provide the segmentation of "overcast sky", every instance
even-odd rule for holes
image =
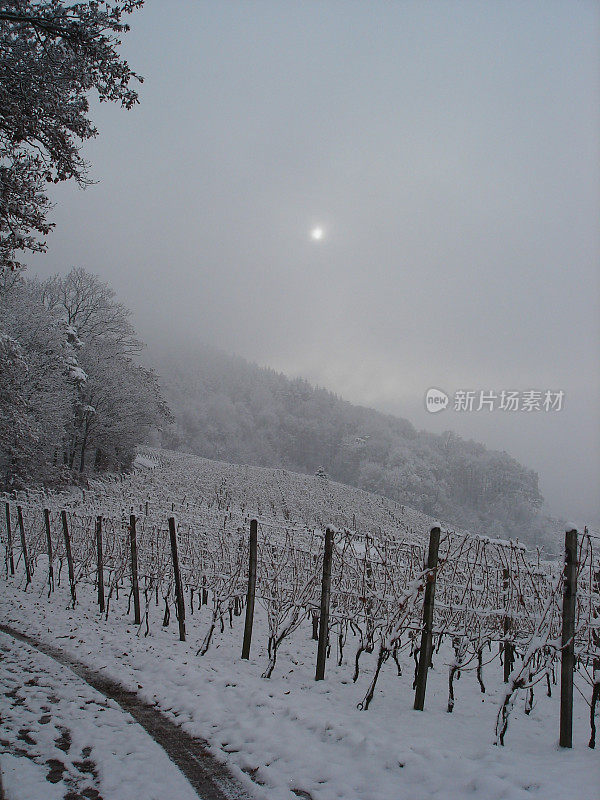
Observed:
[[[437,431],[449,429],[507,451],[540,473],[541,488],[552,509],[578,518],[599,511],[600,461],[600,227],[600,4],[594,0],[554,2],[423,2],[331,1],[212,2],[197,0],[147,0],[147,8],[132,17],[123,52],[144,78],[140,106],[130,113],[105,105],[92,109],[101,136],[84,148],[98,184],[83,192],[64,184],[54,192],[56,231],[49,237],[49,254],[30,258],[30,271],[44,275],[79,265],[104,277],[134,312],[137,329],[150,345],[208,342],[294,376],[302,375],[350,400],[408,417],[416,426]],[[446,390],[564,390],[561,412],[425,412],[424,394],[431,385]],[[320,242],[309,237],[315,225],[324,228]]]

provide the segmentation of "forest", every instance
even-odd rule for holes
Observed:
[[[418,430],[407,420],[348,403],[332,393],[300,379],[290,379],[270,369],[260,367],[208,347],[198,347],[188,356],[157,361],[165,397],[173,412],[176,422],[165,427],[162,437],[163,446],[219,460],[290,469],[310,474],[319,474],[359,488],[375,492],[447,522],[493,537],[510,537],[538,543],[554,538],[547,532],[550,521],[540,513],[543,499],[538,488],[538,475],[508,455],[448,431],[440,435]]]

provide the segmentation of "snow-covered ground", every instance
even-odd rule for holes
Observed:
[[[270,519],[283,523],[322,528],[333,526],[375,536],[392,535],[427,541],[431,526],[448,527],[441,521],[387,498],[333,481],[286,470],[234,464],[206,459],[194,455],[160,449],[142,448],[136,459],[134,473],[121,478],[90,481],[91,491],[84,491],[86,509],[95,504],[97,512],[111,516],[121,510],[154,514],[164,519],[173,511],[181,518],[195,513],[206,514],[208,510],[230,511],[235,515],[249,518]],[[74,489],[71,497],[77,505],[81,502],[82,493]]]
[[[453,715],[446,712],[449,651],[437,653],[430,675],[424,712],[413,711],[413,662],[404,655],[402,677],[391,660],[384,665],[371,707],[367,712],[356,709],[374,672],[374,656],[362,655],[360,680],[351,682],[356,641],[350,636],[339,668],[334,643],[324,682],[314,682],[316,647],[308,620],[280,649],[274,675],[269,681],[260,677],[266,663],[266,624],[258,604],[250,662],[240,660],[243,616],[233,618],[233,629],[217,633],[206,657],[195,656],[208,623],[207,609],[187,615],[188,642],[178,642],[176,621],[162,628],[162,608],[151,608],[150,636],[136,629],[127,613],[126,591],[113,603],[108,621],[97,613],[92,586],[79,585],[79,606],[71,611],[65,582],[48,601],[44,569],[40,567],[26,593],[21,578],[0,581],[0,620],[55,645],[120,682],[164,710],[190,733],[206,738],[214,751],[257,799],[368,800],[559,800],[597,800],[600,796],[600,753],[589,749],[589,707],[576,691],[573,750],[558,748],[558,686],[549,699],[540,684],[532,713],[526,717],[522,700],[515,706],[504,748],[493,745],[494,723],[504,688],[498,658],[483,669],[487,693],[481,694],[474,673],[464,673],[456,685],[456,704]],[[41,768],[13,748],[27,746],[18,736],[21,729],[31,730],[40,753],[39,764],[58,756],[74,777],[85,747],[90,747],[97,774],[95,786],[105,800],[123,800],[130,796],[187,799],[190,791],[180,775],[132,724],[126,732],[127,759],[122,752],[123,714],[63,670],[2,637],[1,681],[25,701],[15,705],[4,695],[4,729],[11,729],[2,760],[10,783],[9,799],[39,800],[36,795],[19,792],[15,774],[45,781]],[[21,655],[38,676],[37,685],[21,681],[14,674]],[[155,787],[156,795],[130,790],[124,776],[133,774]],[[70,755],[55,747],[63,725],[71,731]],[[53,713],[52,729],[40,723],[43,713]],[[58,707],[47,701],[47,693],[63,699]],[[55,787],[50,787],[40,800],[52,799]],[[89,694],[89,711],[80,710]]]
[[[0,632],[0,672],[2,676],[2,691],[0,697],[2,768],[6,800],[57,800],[83,798],[90,800],[163,800],[168,797],[192,800],[196,794],[163,751],[138,724],[115,703],[94,690],[70,670],[26,644]]]

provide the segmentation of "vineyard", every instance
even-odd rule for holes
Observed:
[[[358,681],[363,654],[375,653],[376,665],[358,709],[369,709],[382,668],[391,656],[400,675],[402,653],[414,660],[415,708],[423,708],[428,670],[433,654],[449,644],[453,654],[448,673],[448,712],[455,707],[455,682],[463,672],[474,671],[481,693],[485,692],[483,665],[497,663],[506,684],[506,693],[497,713],[495,737],[503,745],[511,710],[519,693],[525,694],[525,713],[532,708],[537,684],[550,695],[561,667],[563,684],[571,677],[590,708],[590,748],[595,745],[595,712],[600,690],[600,541],[593,533],[571,534],[571,579],[562,561],[548,560],[518,544],[432,527],[428,543],[424,528],[431,521],[392,503],[382,507],[379,498],[367,496],[377,512],[344,508],[332,487],[317,479],[312,505],[289,504],[293,477],[279,471],[276,487],[252,502],[252,481],[234,484],[221,476],[218,484],[187,485],[189,497],[175,502],[159,455],[149,450],[139,458],[138,473],[129,480],[92,485],[78,496],[29,494],[5,499],[4,545],[7,575],[23,576],[25,589],[39,570],[45,570],[49,597],[60,582],[68,585],[74,609],[79,591],[94,585],[101,611],[108,619],[113,601],[125,593],[140,633],[148,637],[159,607],[164,627],[176,617],[181,640],[186,638],[186,611],[209,609],[209,622],[197,646],[197,656],[208,656],[215,631],[233,627],[234,617],[245,617],[243,657],[250,655],[254,601],[263,609],[267,623],[267,656],[262,678],[273,675],[280,647],[305,621],[318,643],[316,678],[324,678],[326,661],[336,650],[338,667],[351,647],[352,681]],[[572,618],[565,620],[564,582],[571,580]],[[561,702],[561,737],[570,735]]]

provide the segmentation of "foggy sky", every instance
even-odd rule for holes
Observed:
[[[54,190],[56,230],[49,239],[49,254],[29,258],[30,272],[45,275],[79,265],[104,277],[133,311],[139,334],[153,347],[205,341],[291,375],[302,375],[350,400],[408,417],[416,426],[438,431],[450,429],[508,452],[540,473],[540,486],[552,510],[580,518],[599,511],[600,425],[598,420],[600,327],[600,5],[595,2],[327,2],[207,2],[187,0],[147,0],[147,8],[133,16],[123,49],[133,68],[145,76],[139,107],[128,113],[107,105],[92,107],[100,136],[83,148],[98,184],[84,191],[64,184]],[[425,413],[423,397],[429,389],[564,389],[564,409],[558,413]],[[322,242],[310,241],[310,228],[319,223],[326,232]]]

